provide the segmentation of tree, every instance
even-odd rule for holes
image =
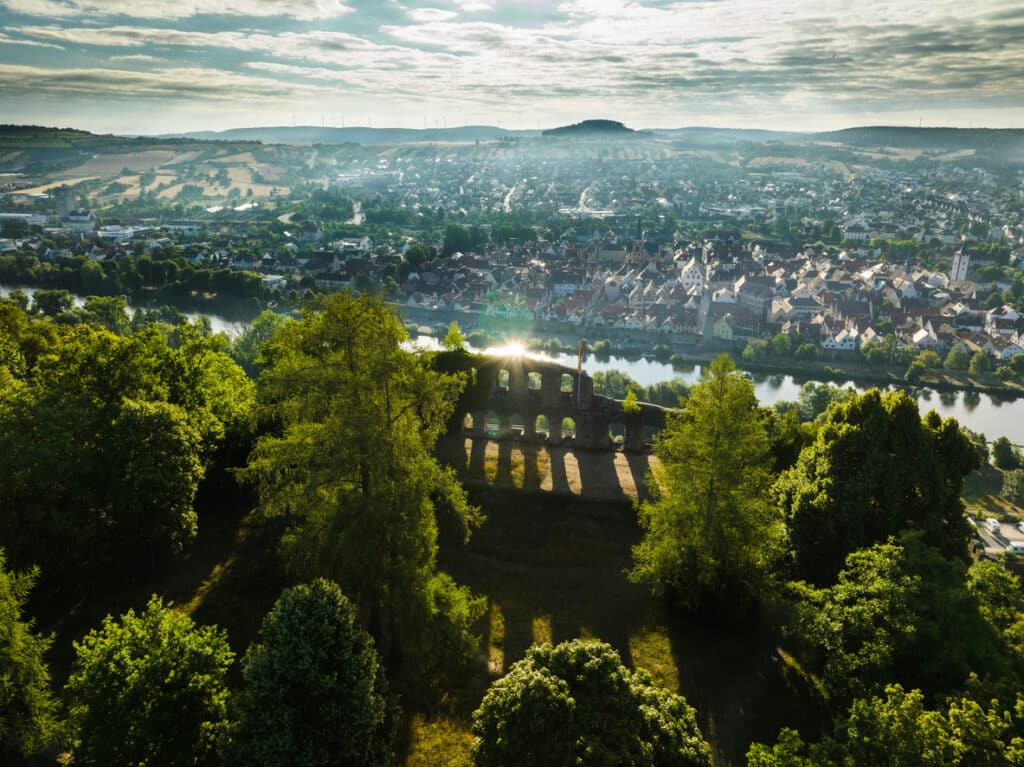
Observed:
[[[1012,503],[1018,506],[1024,506],[1024,469],[1013,469],[1005,472],[1003,476],[1003,483],[1001,491],[1001,495]]]
[[[833,582],[849,552],[884,541],[906,529],[924,530],[927,542],[951,556],[966,557],[970,529],[965,520],[960,495],[963,477],[979,465],[976,450],[954,419],[941,420],[933,411],[921,419],[916,402],[905,392],[882,393],[873,390],[829,409],[812,445],[803,450],[795,466],[783,473],[775,486],[776,498],[785,515],[799,577],[821,584]]]
[[[801,420],[807,422],[814,421],[824,414],[832,403],[841,403],[846,402],[855,397],[856,393],[852,387],[842,388],[826,383],[817,383],[809,381],[804,383],[798,396],[797,403]]]
[[[585,764],[597,767],[629,764],[639,767],[702,767],[710,765],[710,750],[697,725],[694,709],[681,697],[654,686],[645,672],[634,672],[624,667],[618,654],[608,645],[597,641],[576,640],[553,647],[549,644],[533,645],[505,676],[491,686],[473,717],[473,756],[476,767],[496,767],[516,764],[558,767]]]
[[[993,442],[992,449],[992,456],[995,466],[1001,469],[1008,470],[1012,470],[1020,468],[1022,464],[1022,459],[1020,451],[1004,436],[998,438]]]
[[[441,468],[431,451],[452,413],[463,377],[434,372],[425,361],[399,346],[406,336],[396,317],[376,299],[334,293],[300,322],[286,324],[263,349],[270,366],[260,376],[259,397],[279,425],[275,432],[260,438],[245,474],[258,485],[263,514],[286,516],[290,526],[281,544],[288,570],[300,578],[323,576],[335,580],[359,607],[361,621],[369,628],[385,657],[423,650],[433,637],[448,636],[446,623],[458,620],[458,655],[468,657],[476,648],[470,626],[484,605],[437,572],[437,512],[442,510],[469,531],[479,520],[451,469]]]
[[[965,350],[961,347],[954,347],[948,353],[944,362],[945,369],[951,371],[960,371],[967,370],[970,364],[970,360]]]
[[[247,430],[254,386],[227,356],[210,348],[218,339],[197,339],[182,328],[182,348],[172,350],[162,332],[150,327],[125,338],[86,326],[68,327],[35,320],[32,331],[51,331],[44,354],[36,353],[17,386],[0,387],[0,451],[6,464],[5,503],[0,504],[0,539],[8,546],[8,556],[19,568],[39,563],[46,580],[100,575],[112,560],[123,566],[151,564],[180,551],[196,535],[196,516],[193,505],[200,481],[220,446]],[[20,342],[23,348],[32,349],[31,331]]]
[[[628,416],[639,415],[642,409],[640,405],[635,391],[631,389],[627,393],[622,403],[623,412]]]
[[[67,686],[74,742],[72,748],[74,765],[102,767],[113,764],[147,766],[203,765],[216,763],[216,742],[226,723],[228,691],[226,685],[227,670],[234,657],[228,645],[226,633],[213,626],[197,627],[187,615],[174,611],[154,595],[140,615],[131,610],[117,620],[108,614],[100,629],[89,632],[80,643],[75,643],[76,656]]]
[[[285,317],[270,310],[264,310],[242,334],[235,339],[231,352],[232,356],[237,363],[243,367],[250,376],[255,377],[261,368],[262,350],[264,345],[287,321]]]
[[[1024,595],[1021,591],[1021,584],[1019,578],[994,562],[982,560],[972,565],[968,572],[967,589],[978,599],[982,614],[1000,631],[1005,631],[1019,621],[1024,608]]]
[[[908,533],[900,539],[850,553],[836,584],[821,589],[800,582],[791,586],[798,598],[792,632],[810,651],[810,666],[820,668],[825,691],[832,702],[849,703],[853,698],[877,693],[888,682],[896,681],[931,694],[949,693],[959,688],[971,673],[983,673],[1012,685],[1019,679],[1015,659],[998,626],[992,623],[993,607],[1006,613],[1006,584],[995,585],[988,570],[977,571],[973,577],[984,584],[969,588],[968,570],[962,562],[946,558],[922,541],[921,533]]]
[[[70,292],[66,290],[36,290],[33,296],[33,307],[36,312],[51,317],[55,317],[61,313],[70,310],[74,304]]]
[[[384,672],[369,634],[356,622],[356,609],[333,582],[320,579],[284,591],[262,622],[261,643],[250,646],[243,661],[244,687],[237,700],[238,722],[234,729],[230,761],[235,764],[310,767],[374,766],[387,761],[393,733],[388,700],[384,691]]]
[[[125,335],[130,330],[130,322],[125,301],[122,297],[102,297],[89,295],[85,300],[84,309],[91,317],[90,321],[119,335]]]
[[[848,765],[885,765],[889,767],[937,767],[941,765],[975,765],[989,767],[1012,767],[1019,764],[1022,756],[1022,719],[1024,715],[1024,698],[1017,696],[1016,704],[1008,709],[997,700],[977,700],[971,690],[952,697],[939,709],[925,708],[925,697],[919,689],[906,690],[899,684],[886,686],[883,695],[857,700],[836,724],[834,735],[814,744],[806,745],[794,730],[782,729],[777,743],[770,749],[762,744],[753,744],[748,754],[748,767],[836,767]]]
[[[4,550],[0,547],[0,755],[4,764],[15,764],[52,744],[58,735],[57,712],[58,706],[50,690],[50,675],[44,657],[53,642],[51,638],[38,635],[33,629],[33,622],[23,616],[26,601],[37,577],[37,570],[19,574],[7,570]]]
[[[457,322],[452,321],[446,334],[443,341],[444,348],[448,351],[460,351],[464,349],[465,342],[460,328]]]
[[[913,631],[913,615],[911,602],[916,596],[921,580],[906,573],[903,567],[903,549],[895,544],[880,545],[850,553],[836,585],[820,590],[804,583],[792,584],[797,600],[792,631],[807,646],[815,649],[822,667],[822,678],[830,697],[848,700],[890,679],[898,642]]]
[[[969,372],[971,376],[982,376],[991,371],[991,361],[988,355],[983,350],[978,350],[971,357],[969,365]]]
[[[445,229],[442,256],[447,258],[457,252],[469,252],[472,247],[472,243],[469,230],[465,227],[456,223],[448,223]]]
[[[765,593],[782,550],[783,526],[768,498],[771,461],[768,438],[758,410],[752,382],[741,376],[726,354],[713,361],[691,394],[682,413],[671,416],[655,448],[661,462],[653,469],[654,481],[649,486],[664,489],[654,501],[642,504],[639,518],[646,535],[633,551],[634,566],[629,579],[650,585],[656,592],[669,587],[684,607],[694,609],[709,599],[742,608]]]
[[[792,349],[790,336],[780,333],[773,337],[771,344],[773,353],[778,356],[787,356]]]

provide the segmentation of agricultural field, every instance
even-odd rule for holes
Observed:
[[[304,168],[310,150],[291,147],[253,147],[252,143],[179,141],[165,142],[155,139],[126,139],[53,131],[52,140],[43,141],[36,135],[21,135],[16,131],[11,134],[0,133],[0,173],[6,173],[5,186],[12,202],[23,202],[65,184],[89,196],[90,205],[98,211],[152,194],[155,199],[166,202],[178,201],[184,189],[188,193],[187,201],[210,205],[223,204],[232,196],[247,197],[257,201],[290,193],[289,179],[294,170]]]

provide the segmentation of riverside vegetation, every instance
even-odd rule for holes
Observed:
[[[0,451],[4,502],[0,512],[0,750],[4,763],[182,765],[589,764],[774,766],[1020,764],[1024,750],[1024,600],[1017,577],[995,562],[972,562],[960,486],[984,459],[980,446],[953,421],[921,413],[907,394],[811,392],[791,407],[763,408],[727,356],[716,360],[689,390],[657,443],[658,469],[635,519],[625,507],[554,508],[556,500],[469,493],[432,452],[468,379],[454,328],[444,356],[403,350],[404,330],[382,303],[341,293],[307,307],[300,320],[264,316],[233,344],[200,323],[130,322],[122,302],[87,305],[76,324],[60,323],[13,300],[0,301]],[[781,683],[750,704],[761,720],[723,731],[706,707],[747,708],[728,696],[766,674],[739,663],[734,688],[699,671],[717,652],[752,657],[772,646],[771,670]],[[689,656],[666,637],[713,631],[713,650]],[[534,619],[531,640],[512,621],[517,611]]]

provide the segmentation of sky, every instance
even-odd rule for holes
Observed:
[[[105,132],[149,134],[291,124],[422,128],[482,124],[521,129],[546,128],[590,118],[617,119],[634,128],[667,128],[699,125],[790,130],[816,130],[883,124],[1024,128],[1024,9],[1020,0],[549,0],[0,0],[0,123],[46,124]]]

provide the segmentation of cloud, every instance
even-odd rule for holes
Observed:
[[[7,45],[13,45],[46,48],[61,50],[66,50],[63,46],[55,44],[29,40],[12,38],[6,34],[0,33],[0,46]]]
[[[458,16],[457,12],[435,8],[417,8],[408,10],[407,14],[410,20],[419,23],[425,23],[450,20]]]
[[[196,64],[238,78],[243,98],[254,80],[262,81],[267,92],[305,88],[325,97],[356,93],[398,112],[406,102],[429,102],[474,111],[607,112],[663,115],[708,114],[777,114],[786,109],[805,114],[837,109],[882,111],[912,109],[926,103],[1021,106],[1024,92],[1024,24],[1017,0],[992,0],[964,12],[961,0],[933,0],[923,6],[904,0],[852,2],[845,0],[587,0],[491,2],[487,0],[403,0],[386,4],[360,0],[284,0],[218,0],[212,9],[251,18],[212,17],[182,22],[177,18],[207,13],[211,5],[167,0],[0,0],[0,5],[25,7],[59,6],[57,15],[34,23],[8,24],[0,41],[0,62],[5,43],[74,48],[76,60],[102,69],[106,60],[156,63],[163,58],[188,88]],[[292,17],[289,22],[258,18],[276,11]],[[10,75],[0,74],[0,91],[11,91]],[[334,14],[334,20],[311,22],[313,13]],[[359,8],[339,21],[336,13]],[[127,13],[150,21],[131,23]],[[6,61],[22,64],[12,53]]]
[[[163,58],[144,54],[130,54],[128,55],[118,55],[109,57],[110,61],[143,62],[161,62],[167,60]]]
[[[76,68],[56,69],[18,65],[0,64],[0,78],[5,94],[11,97],[25,95],[48,96],[75,96],[96,99],[104,97],[122,99],[168,99],[173,100],[206,99],[220,102],[227,96],[258,101],[270,101],[299,96],[315,97],[320,90],[307,85],[298,85],[268,78],[251,77],[214,69],[180,67],[149,71],[142,71],[96,68]]]
[[[65,18],[82,16],[103,17],[121,16],[150,19],[178,19],[201,15],[219,15],[256,17],[285,16],[298,19],[311,20],[338,17],[353,10],[340,0],[0,0],[0,6],[20,14],[50,18]]]

